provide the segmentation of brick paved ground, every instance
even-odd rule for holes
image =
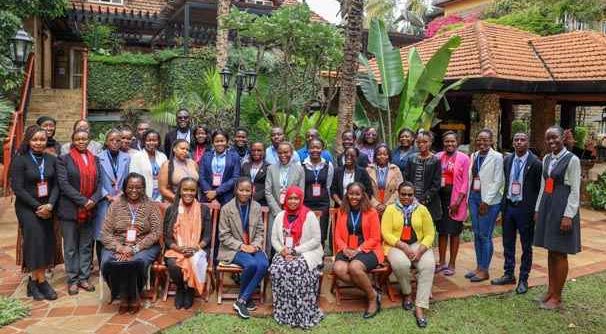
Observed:
[[[0,295],[11,296],[20,299],[31,307],[30,316],[0,329],[0,334],[9,333],[51,333],[60,332],[64,334],[79,333],[151,333],[174,325],[200,312],[215,313],[231,313],[231,302],[227,301],[218,306],[213,295],[207,304],[198,299],[193,309],[188,311],[178,311],[173,308],[171,297],[167,302],[158,301],[154,304],[147,300],[144,309],[135,316],[117,314],[118,305],[108,305],[99,299],[99,289],[94,293],[81,292],[76,296],[67,296],[63,268],[59,266],[54,272],[52,283],[61,298],[52,302],[43,301],[35,302],[25,296],[26,279],[15,265],[16,218],[9,199],[0,199]],[[606,270],[606,213],[582,210],[583,253],[570,257],[570,279]],[[474,284],[463,278],[465,271],[475,266],[475,258],[472,242],[461,245],[456,276],[449,277],[436,275],[433,293],[434,300],[466,297],[472,295],[501,293],[511,291],[515,286],[495,287],[486,282]],[[365,305],[362,301],[348,301],[337,307],[329,290],[330,283],[325,276],[321,298],[322,309],[328,312],[341,311],[362,311]],[[546,251],[535,248],[533,269],[529,283],[533,286],[546,284]],[[491,277],[501,276],[503,262],[501,241],[499,237],[495,241],[495,255],[492,266]],[[267,304],[257,310],[254,315],[270,315],[271,309]],[[393,303],[384,298],[386,307],[399,306],[399,301]],[[98,283],[96,276],[92,281]]]

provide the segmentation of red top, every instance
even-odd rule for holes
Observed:
[[[382,247],[382,244],[379,215],[375,209],[371,207],[371,209],[362,213],[361,222],[362,234],[364,239],[363,243],[359,245],[360,250],[365,253],[370,252],[374,252],[380,264],[384,262],[384,255]],[[336,251],[337,253],[342,251],[348,247],[349,237],[349,232],[347,226],[348,218],[348,214],[342,210],[339,210],[337,216],[334,235]]]
[[[444,179],[444,185],[452,185],[454,182],[454,171],[455,159],[456,155],[454,153],[451,157],[446,154],[441,155],[442,178]]]

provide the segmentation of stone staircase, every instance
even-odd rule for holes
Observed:
[[[79,89],[53,89],[33,88],[31,92],[31,97],[26,122],[26,126],[34,124],[37,118],[44,115],[52,117],[57,120],[57,128],[55,138],[61,143],[69,142],[74,122],[80,119],[80,115],[82,104],[82,91]]]

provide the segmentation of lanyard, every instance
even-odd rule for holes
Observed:
[[[483,157],[478,153],[475,160],[476,160],[475,168],[476,170],[476,174],[479,174],[479,172],[481,168],[482,163],[485,161],[486,156],[483,156]]]
[[[286,168],[280,166],[280,183],[281,189],[285,189],[287,185],[288,181],[288,177],[290,170],[290,165]]]
[[[379,188],[380,188],[384,189],[386,186],[387,168],[388,167],[380,168],[382,167],[378,167],[378,182]]]
[[[45,159],[43,158],[42,157],[41,162],[39,165],[38,160],[30,150],[30,155],[33,161],[36,165],[38,169],[40,176],[40,180],[43,181],[44,181],[44,175],[45,163]]]
[[[353,234],[355,234],[358,229],[360,220],[361,212],[358,211],[357,215],[355,217],[353,213],[354,212],[350,212],[350,217],[352,221],[353,229]]]
[[[242,221],[242,225],[243,227],[248,226],[248,222],[250,210],[251,205],[250,204],[246,205],[246,211],[244,215],[244,219]],[[239,205],[240,215],[241,218],[242,216],[242,205]],[[243,231],[246,233],[249,231]]]
[[[150,158],[150,162],[152,170],[152,174],[155,179],[158,176],[160,168],[156,161],[155,156],[154,158]]]
[[[131,226],[134,226],[136,218],[137,218],[139,205],[135,206],[134,210],[130,204],[128,204],[129,209],[131,217]]]
[[[109,150],[108,149],[107,154],[108,158],[110,162],[110,166],[111,165],[114,177],[114,179],[117,179],[117,161],[114,160]]]
[[[226,154],[225,152],[221,154],[217,154],[217,152],[214,152],[214,154],[211,165],[213,174],[214,173],[220,174],[222,175],[225,169],[225,164]]]
[[[314,174],[315,183],[318,183],[319,175],[323,167],[318,169],[317,166],[313,166],[313,168],[312,170]]]
[[[515,158],[514,180],[518,181],[520,180],[521,172],[522,171],[525,164],[522,160],[521,158]]]

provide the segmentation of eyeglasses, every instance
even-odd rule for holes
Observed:
[[[414,195],[414,193],[400,193],[400,196],[405,197],[413,197]]]

